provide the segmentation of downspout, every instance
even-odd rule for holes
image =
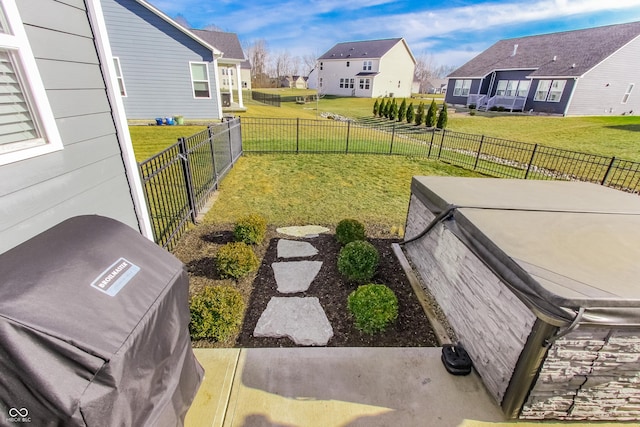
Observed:
[[[574,84],[570,95],[566,105],[563,113],[563,117],[566,117],[569,109],[578,84],[578,78],[574,77]]]

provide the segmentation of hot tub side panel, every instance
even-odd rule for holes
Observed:
[[[484,263],[480,260],[451,232],[439,223],[430,233],[414,242],[404,245],[407,255],[414,265],[427,290],[434,296],[460,340],[471,356],[474,366],[482,378],[485,385],[497,401],[501,402],[521,353],[537,318]],[[412,194],[406,226],[406,239],[417,235],[428,225],[435,216],[416,196]]]
[[[630,421],[640,419],[640,331],[629,329],[615,329],[580,326],[577,330],[556,341],[550,349],[543,364],[536,382],[523,408],[520,418],[533,419],[600,420]]]

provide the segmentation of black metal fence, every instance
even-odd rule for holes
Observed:
[[[251,94],[252,99],[258,102],[278,107],[282,106],[281,105],[281,96],[277,94],[272,94],[254,91],[252,91]]]
[[[414,156],[437,159],[459,166],[497,177],[558,180],[576,180],[596,183],[633,193],[640,193],[640,163],[616,158],[572,151],[534,144],[444,130],[430,129],[390,122],[379,122],[363,123],[298,119],[242,118],[242,142],[244,152],[277,153],[340,153],[397,155]]]
[[[171,251],[178,239],[186,229],[189,222],[194,222],[207,201],[209,194],[217,188],[219,182],[227,173],[242,153],[241,127],[239,118],[233,120],[210,126],[204,131],[186,138],[181,138],[173,145],[139,164],[139,168],[143,183],[148,208],[152,221],[155,242]]]

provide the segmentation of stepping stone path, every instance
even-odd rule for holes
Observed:
[[[288,337],[298,345],[311,346],[325,346],[333,335],[333,329],[317,297],[288,297],[272,297],[257,323],[253,335],[257,337]],[[274,262],[272,266],[277,284],[277,291],[283,294],[302,292],[306,292],[322,267],[322,261],[295,260],[291,261]],[[277,258],[305,258],[312,257],[318,254],[318,250],[311,244],[303,241],[280,239],[277,245]],[[314,226],[288,227],[276,229],[280,233],[300,237],[317,237],[318,233],[330,231],[324,227]]]

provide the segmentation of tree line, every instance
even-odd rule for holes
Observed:
[[[447,105],[444,101],[439,111],[436,103],[433,99],[427,110],[425,110],[425,104],[421,101],[415,109],[412,101],[407,105],[406,99],[403,99],[399,107],[395,98],[383,98],[376,100],[373,106],[373,116],[387,119],[399,122],[404,122],[418,126],[423,124],[427,127],[431,128],[446,129],[448,118]]]

